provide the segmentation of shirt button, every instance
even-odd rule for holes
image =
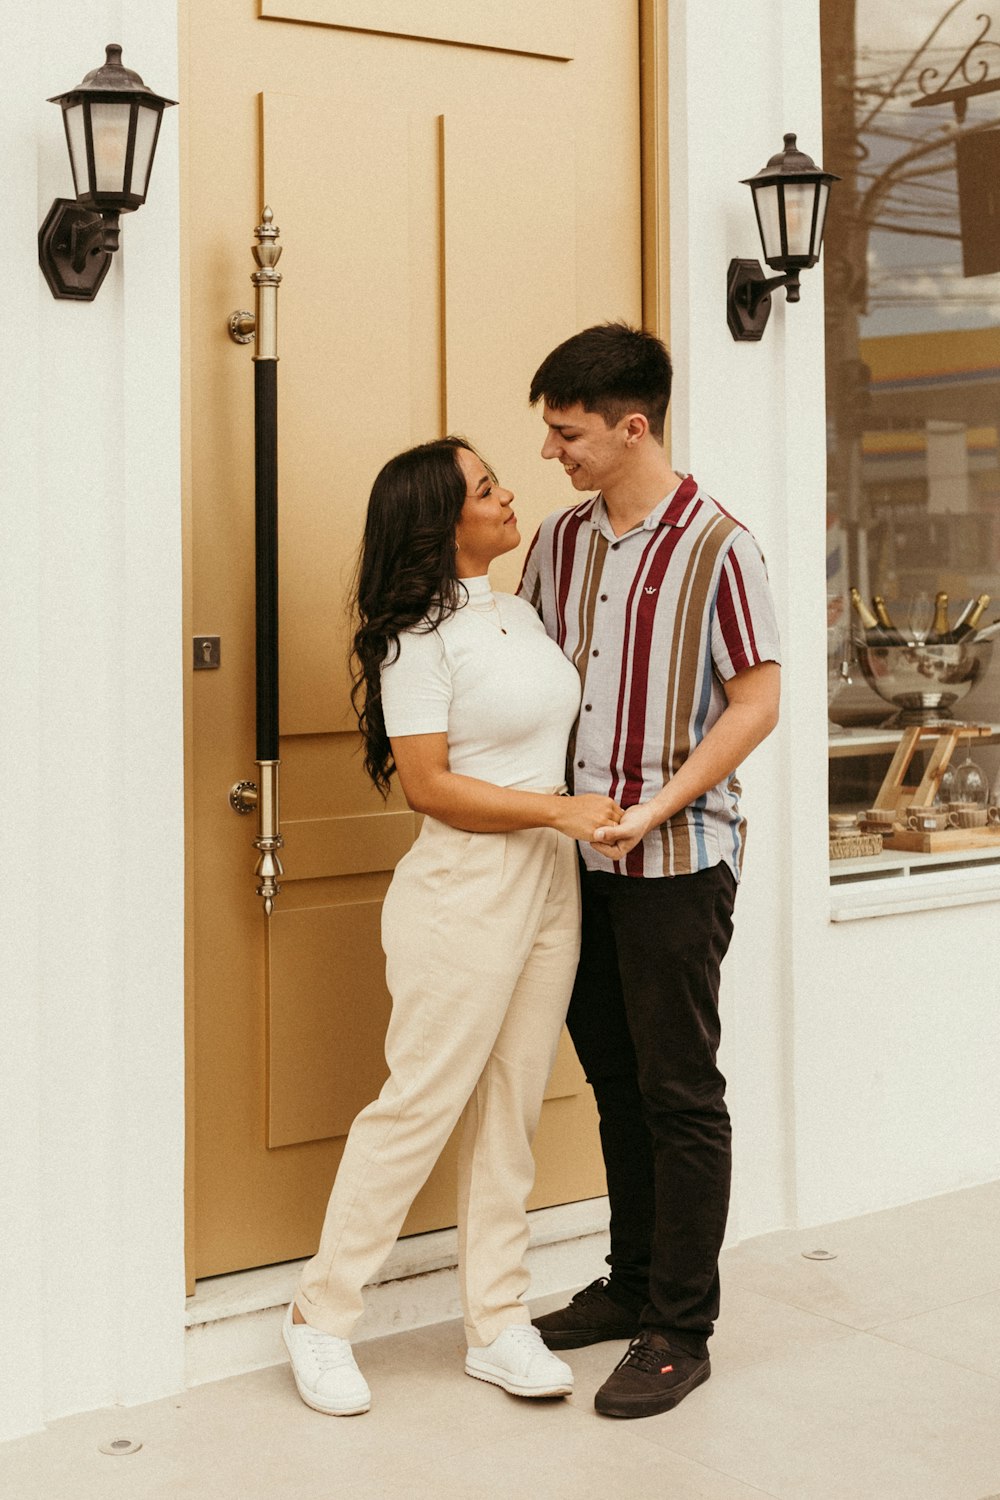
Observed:
[[[577,768],[585,768],[585,762],[581,760],[577,762]]]
[[[592,656],[594,657],[598,657],[599,655],[599,650],[595,648],[592,652]]]
[[[611,545],[611,550],[619,550],[620,542],[616,542]]]
[[[591,704],[587,704],[583,706],[587,712],[592,711],[592,706]]]
[[[601,602],[607,602],[609,597],[607,594],[603,594],[599,597]]]

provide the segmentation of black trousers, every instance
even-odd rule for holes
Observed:
[[[724,1098],[725,1080],[715,1064],[720,1037],[718,1006],[720,967],[731,937],[736,881],[727,866],[720,864],[701,872],[665,878],[633,878],[582,870],[583,932],[581,955],[567,1022],[578,1056],[596,1097],[611,1210],[610,1295],[641,1312],[641,1325],[666,1332],[681,1349],[697,1356],[705,1353],[719,1307],[718,1261],[728,1213],[731,1170],[731,1126]]]

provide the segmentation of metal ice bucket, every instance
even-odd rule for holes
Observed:
[[[888,722],[898,725],[934,723],[953,719],[953,707],[967,695],[990,664],[992,642],[937,645],[873,646],[855,641],[855,651],[865,679],[877,694],[899,711]]]

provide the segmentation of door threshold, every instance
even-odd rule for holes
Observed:
[[[304,1261],[300,1260],[199,1280],[185,1310],[185,1382],[188,1387],[280,1363],[286,1358],[279,1331],[286,1306],[294,1295]],[[455,1270],[457,1262],[457,1231],[453,1228],[399,1239],[375,1281],[365,1289],[365,1311],[351,1339],[356,1343],[462,1316]],[[527,1260],[533,1298],[573,1290],[601,1274],[608,1249],[608,1199],[603,1197],[536,1210],[529,1214],[530,1238]]]

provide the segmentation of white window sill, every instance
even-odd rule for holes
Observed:
[[[934,854],[888,851],[869,858],[834,860],[830,862],[831,888],[831,920],[837,922],[883,916],[903,912],[921,911],[1000,900],[1000,846],[979,850],[963,850]]]

